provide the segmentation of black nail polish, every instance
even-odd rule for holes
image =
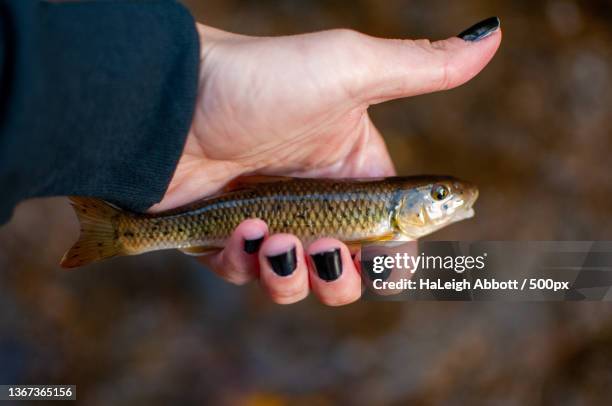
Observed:
[[[315,266],[318,276],[325,281],[333,281],[339,278],[342,273],[342,266],[341,253],[339,248],[337,248],[332,250],[311,255],[312,260]]]
[[[498,17],[491,17],[477,23],[459,34],[458,37],[466,41],[475,42],[480,40],[488,36],[497,30],[500,26],[500,21]]]
[[[267,256],[268,261],[270,265],[274,272],[280,276],[288,276],[292,274],[295,270],[297,266],[296,248],[294,246],[292,249],[285,253],[273,256]]]
[[[252,254],[258,251],[264,239],[263,235],[262,237],[261,237],[257,239],[245,239],[244,244],[244,251],[248,254]]]

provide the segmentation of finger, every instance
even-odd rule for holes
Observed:
[[[224,279],[235,284],[243,284],[251,280],[257,276],[259,271],[259,265],[256,253],[263,242],[268,233],[267,225],[264,221],[257,219],[249,219],[242,222],[234,231],[231,236],[226,242],[225,247],[220,253],[213,255],[202,257],[199,260]]]
[[[266,289],[273,301],[280,304],[288,304],[296,302],[306,297],[309,291],[308,280],[308,273],[304,258],[304,251],[301,243],[295,236],[288,234],[276,234],[267,238],[262,245],[259,252],[260,276],[260,281],[263,287]]]
[[[462,38],[456,37],[434,42],[427,40],[395,40],[375,38],[363,36],[362,59],[368,61],[362,80],[353,82],[360,88],[352,90],[371,105],[382,101],[450,89],[465,83],[479,73],[490,61],[500,45],[502,36],[498,18],[494,17],[483,21],[462,34]]]
[[[337,240],[329,238],[323,238],[316,241],[308,247],[310,283],[313,291],[322,303],[332,306],[338,306],[348,304],[358,300],[361,295],[362,288],[360,275],[356,268],[348,248],[344,244]]]

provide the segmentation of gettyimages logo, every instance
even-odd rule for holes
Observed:
[[[485,268],[485,261],[488,254],[486,253],[476,256],[443,256],[437,255],[433,256],[422,253],[418,256],[410,255],[406,252],[400,253],[399,252],[394,255],[382,255],[374,256],[372,270],[376,275],[391,270],[406,270],[413,274],[418,270],[428,270],[432,269],[445,270],[452,270],[460,274],[468,270],[481,270]]]

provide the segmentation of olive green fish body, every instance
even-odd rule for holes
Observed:
[[[323,235],[349,241],[359,241],[383,236],[393,232],[390,215],[393,210],[397,193],[392,182],[363,182],[319,181],[307,179],[259,184],[253,188],[240,190],[201,202],[200,207],[174,214],[148,215],[125,217],[119,221],[120,238],[127,249],[134,252],[151,249],[201,247],[223,247],[225,241],[242,221],[251,218],[259,218],[266,222],[271,233],[291,233],[307,243]]]
[[[346,242],[359,242],[405,236],[411,238],[421,235],[417,231],[428,225],[427,211],[422,200],[431,195],[430,189],[441,182],[460,183],[449,177],[398,177],[371,180],[270,178],[266,181],[247,181],[233,190],[181,208],[157,214],[137,214],[122,211],[96,199],[76,198],[71,199],[82,226],[80,239],[64,258],[61,264],[66,267],[80,266],[101,259],[119,255],[133,255],[155,250],[174,248],[197,252],[222,248],[234,229],[245,219],[258,218],[266,222],[271,233],[292,233],[307,244],[323,236],[336,238]]]

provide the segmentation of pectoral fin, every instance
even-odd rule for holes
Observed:
[[[362,240],[361,243],[374,242],[378,242],[391,241],[395,239],[396,234],[393,232],[389,232],[389,233],[374,237]]]
[[[391,232],[383,235],[370,238],[363,239],[358,241],[344,241],[345,245],[348,247],[350,252],[353,253],[361,249],[362,244],[377,242],[392,241],[396,240],[397,234]]]

